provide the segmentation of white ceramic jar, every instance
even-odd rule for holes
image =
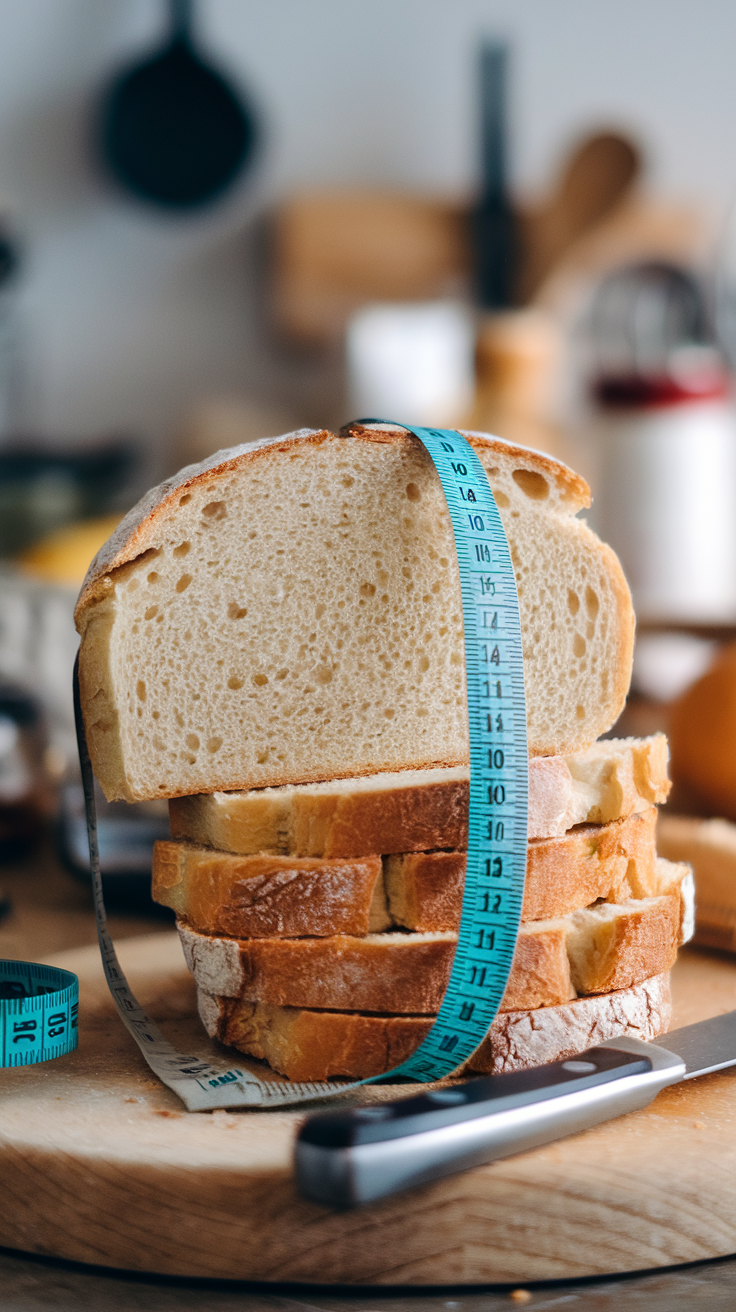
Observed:
[[[598,532],[617,551],[632,589],[638,620],[653,623],[717,624],[736,620],[736,409],[721,380],[706,393],[673,389],[658,395],[655,388],[644,404],[601,406],[594,427],[597,471],[593,521]]]

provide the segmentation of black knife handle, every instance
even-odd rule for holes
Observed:
[[[408,1097],[352,1109],[316,1114],[303,1123],[296,1140],[295,1167],[297,1186],[304,1196],[332,1206],[348,1206],[370,1201],[443,1176],[529,1149],[647,1105],[660,1089],[683,1078],[686,1068],[680,1058],[660,1047],[629,1037],[606,1042],[571,1059],[519,1072],[467,1081]]]

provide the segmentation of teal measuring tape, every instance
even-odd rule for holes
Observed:
[[[470,443],[455,430],[410,428],[431,456],[441,482],[453,528],[462,596],[470,754],[469,834],[461,924],[451,977],[435,1025],[414,1054],[390,1074],[428,1082],[449,1074],[479,1046],[498,1011],[508,981],[520,923],[527,855],[528,757],[520,623],[516,583],[506,536],[485,470]]]
[[[120,1016],[154,1072],[194,1111],[229,1106],[283,1106],[342,1093],[362,1085],[401,1078],[432,1082],[454,1071],[479,1046],[498,1010],[511,968],[521,914],[526,863],[528,764],[522,654],[517,590],[507,540],[485,471],[471,444],[456,430],[409,428],[425,447],[439,475],[453,528],[461,586],[466,668],[470,755],[469,836],[462,915],[452,972],[439,1015],[414,1055],[386,1075],[349,1083],[285,1083],[279,1079],[265,1080],[236,1065],[224,1070],[194,1055],[179,1053],[146,1015],[130,989],[107,930],[97,842],[93,775],[86,742],[75,666],[75,712],[86,809],[99,944],[108,984]]]
[[[76,1049],[78,1042],[78,979],[73,973],[64,970],[22,961],[0,960],[0,1065],[7,1067],[25,1066],[56,1058]]]

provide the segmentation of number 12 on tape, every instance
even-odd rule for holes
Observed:
[[[439,474],[451,519],[458,561],[463,610],[470,754],[470,787],[468,852],[461,923],[451,977],[438,1017],[415,1054],[385,1075],[337,1085],[328,1082],[294,1083],[265,1079],[239,1067],[222,1070],[204,1059],[177,1051],[140,1007],[126,980],[107,929],[97,839],[93,777],[82,716],[78,672],[75,666],[75,710],[99,939],[105,975],[120,1016],[151,1067],[192,1112],[226,1106],[286,1106],[320,1097],[330,1097],[361,1085],[405,1076],[420,1081],[436,1081],[459,1067],[482,1042],[503,998],[513,957],[522,906],[526,860],[528,766],[522,656],[517,590],[506,537],[485,472],[469,441],[453,430],[407,429],[423,443]]]
[[[528,758],[520,624],[517,589],[506,536],[484,468],[470,443],[455,430],[408,428],[425,446],[440,477],[454,533],[462,596],[470,753],[470,794],[468,848],[461,926],[452,974],[437,1020],[418,1050],[392,1073],[430,1081],[450,1073],[481,1043],[500,1006],[511,967],[521,914],[527,853]]]

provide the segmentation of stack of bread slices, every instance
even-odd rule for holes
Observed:
[[[185,956],[197,982],[201,1016],[210,1034],[299,1081],[378,1074],[409,1055],[428,1031],[448,983],[460,918],[467,834],[468,774],[458,768],[368,777],[341,782],[180,798],[170,803],[172,841],[155,845],[153,898],[177,911]],[[510,1070],[570,1055],[597,1041],[625,1032],[651,1039],[665,1027],[669,1014],[668,973],[692,920],[687,868],[655,857],[656,806],[667,794],[666,741],[662,738],[603,742],[576,757],[531,758],[527,875],[519,940],[500,1015],[470,1065],[480,1071]]]
[[[209,1033],[294,1080],[371,1076],[389,1070],[410,1054],[432,1026],[450,975],[461,911],[468,815],[468,738],[459,585],[449,518],[436,472],[418,440],[392,428],[353,426],[340,434],[307,430],[222,453],[150,493],[94,561],[78,603],[81,695],[93,765],[107,796],[133,800],[169,796],[172,837],[154,850],[153,897],[176,910],[185,956],[196,981],[201,1017]],[[628,690],[634,636],[630,597],[616,557],[576,516],[589,499],[584,481],[550,458],[478,434],[468,434],[488,474],[508,537],[519,591],[529,739],[529,843],[521,932],[501,1011],[467,1067],[492,1072],[540,1064],[624,1033],[650,1039],[667,1028],[670,1012],[668,973],[693,921],[689,869],[656,858],[656,805],[668,795],[666,739],[595,741],[613,725]]]

